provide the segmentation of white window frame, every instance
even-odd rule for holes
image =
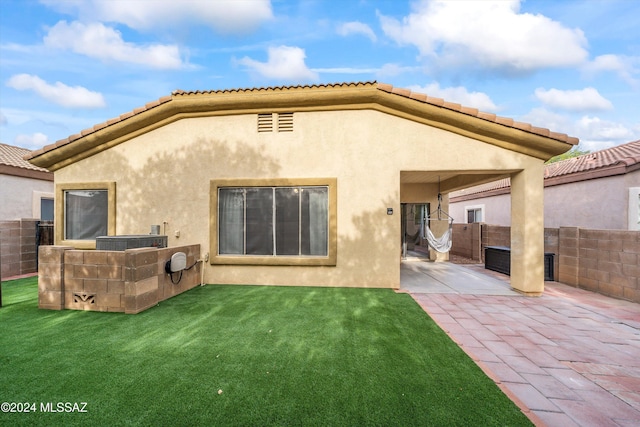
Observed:
[[[480,221],[474,221],[477,222],[484,222],[485,218],[485,207],[484,203],[479,205],[465,206],[465,223],[469,223],[468,220],[468,215],[470,211],[480,211],[480,215],[481,217]]]

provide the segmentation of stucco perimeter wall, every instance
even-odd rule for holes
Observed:
[[[135,314],[154,306],[159,302],[186,291],[200,284],[201,263],[195,263],[200,257],[199,244],[181,247],[159,249],[155,248],[141,248],[122,251],[79,250],[63,246],[42,246],[39,255],[39,308],[57,310],[68,309],[96,311],[124,312],[128,314]],[[174,273],[174,284],[164,270],[164,265],[174,252],[184,252],[187,256],[187,267],[196,264],[192,269],[184,271],[178,282],[178,273]]]
[[[36,235],[37,219],[21,219],[23,220],[0,221],[0,264],[1,268],[0,275],[3,279],[14,276],[25,274],[33,273],[37,272],[36,255],[37,248],[36,243]]]
[[[401,171],[506,171],[540,167],[541,160],[410,120],[373,110],[294,112],[293,132],[257,132],[257,114],[248,114],[181,119],[141,135],[56,171],[56,183],[116,182],[116,234],[147,234],[152,224],[162,225],[169,238],[168,246],[199,244],[203,253],[216,254],[217,248],[210,245],[210,216],[216,212],[209,204],[211,181],[219,179],[330,178],[337,182],[337,256],[335,266],[305,266],[205,265],[205,281],[216,284],[256,284],[398,288],[400,283],[401,228],[400,203],[412,201],[401,198]],[[437,200],[437,188],[433,187],[427,201],[421,195],[420,202]],[[388,207],[393,209],[393,215],[386,214]]]
[[[545,188],[545,226],[554,228],[568,226],[593,229],[624,230],[628,229],[629,187],[640,187],[640,170],[626,174],[591,180],[581,181],[555,186],[549,186]]]

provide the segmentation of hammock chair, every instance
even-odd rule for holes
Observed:
[[[453,218],[444,211],[441,206],[442,196],[440,192],[438,194],[438,206],[436,212],[428,215],[423,223],[423,233],[422,237],[427,240],[429,246],[439,253],[445,253],[451,250],[452,244],[452,240]],[[448,228],[442,236],[436,238],[429,227],[429,221],[436,221],[434,220],[443,221],[448,221]]]

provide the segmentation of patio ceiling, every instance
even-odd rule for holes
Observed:
[[[402,184],[440,184],[441,192],[446,193],[489,182],[507,177],[516,170],[502,170],[498,171],[492,170],[480,170],[476,171],[400,171],[400,180]]]

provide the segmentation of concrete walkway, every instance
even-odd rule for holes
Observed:
[[[557,426],[640,426],[640,305],[607,297],[554,282],[547,282],[544,294],[540,297],[527,297],[510,290],[506,276],[484,270],[482,265],[468,266],[407,260],[401,266],[402,281],[401,290],[408,292],[439,325],[529,417],[536,425]]]

